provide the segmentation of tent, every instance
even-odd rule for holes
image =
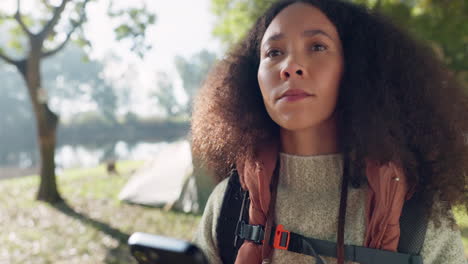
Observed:
[[[185,140],[169,144],[162,149],[153,159],[145,164],[135,172],[119,194],[119,199],[127,202],[157,207],[161,207],[195,213],[203,209],[199,205],[195,176],[193,173],[192,159],[189,142]]]

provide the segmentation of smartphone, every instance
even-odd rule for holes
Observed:
[[[140,264],[209,264],[206,259],[202,251],[198,247],[191,243],[186,241],[168,237],[149,234],[145,233],[137,232],[130,236],[128,243],[131,253]]]

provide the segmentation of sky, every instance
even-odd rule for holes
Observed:
[[[175,80],[176,93],[181,104],[185,99],[173,61],[174,56],[179,55],[187,57],[203,49],[207,49],[213,52],[220,53],[220,42],[213,38],[211,33],[214,25],[214,18],[210,11],[210,0],[144,0],[149,10],[155,13],[157,17],[155,26],[148,29],[148,39],[154,48],[146,54],[143,61],[128,52],[128,48],[109,40],[113,40],[110,20],[101,15],[107,6],[103,1],[90,11],[88,32],[90,38],[94,44],[94,57],[103,58],[110,46],[114,50],[118,50],[123,60],[110,68],[114,75],[130,72],[135,73],[139,76],[126,76],[136,80],[132,82],[132,98],[135,102],[133,110],[142,115],[154,115],[154,102],[148,99],[148,94],[156,88],[156,72],[165,71]]]
[[[85,26],[85,32],[93,46],[91,54],[91,59],[104,60],[112,55],[119,57],[110,61],[106,70],[106,76],[121,80],[122,84],[132,86],[131,95],[133,103],[132,110],[143,115],[154,115],[154,101],[150,100],[148,95],[156,89],[156,73],[162,71],[167,73],[175,80],[176,92],[179,102],[186,100],[173,61],[174,56],[178,55],[188,57],[197,52],[204,49],[220,54],[221,46],[218,40],[212,37],[212,31],[214,23],[214,18],[210,11],[210,0],[134,0],[130,1],[120,0],[114,0],[116,5],[128,5],[133,6],[144,3],[149,11],[154,13],[157,17],[155,25],[148,28],[147,33],[148,43],[151,43],[153,48],[141,59],[130,52],[127,46],[114,40],[112,27],[114,22],[106,16],[107,0],[98,0],[89,4],[88,9],[88,22]],[[39,4],[37,0],[23,0],[21,8],[23,13],[34,13]],[[17,0],[0,0],[2,2],[0,9],[11,11],[15,10]],[[60,0],[49,0],[50,3],[59,4]]]

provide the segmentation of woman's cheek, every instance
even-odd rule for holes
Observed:
[[[272,104],[274,100],[273,90],[275,86],[274,73],[273,73],[268,69],[266,69],[262,67],[259,68],[258,77],[258,81],[262,96],[266,104]]]

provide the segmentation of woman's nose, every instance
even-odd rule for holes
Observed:
[[[299,64],[294,62],[290,62],[281,70],[280,74],[281,79],[285,81],[291,78],[297,78],[301,79],[305,77],[305,69]]]

